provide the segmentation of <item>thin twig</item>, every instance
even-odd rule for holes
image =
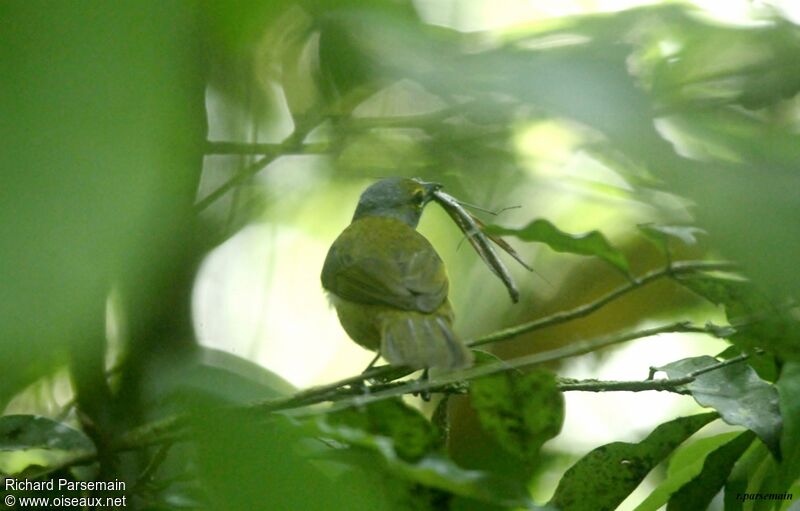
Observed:
[[[282,412],[300,416],[318,413],[312,406],[324,402],[333,402],[332,406],[324,408],[325,412],[356,406],[405,394],[436,391],[463,392],[465,381],[521,368],[570,358],[635,339],[666,333],[703,333],[719,336],[719,328],[713,325],[697,326],[687,322],[677,322],[662,326],[615,334],[581,342],[573,343],[556,349],[532,354],[507,361],[500,361],[440,376],[427,381],[393,382],[374,385],[367,389],[358,386],[369,380],[396,379],[410,374],[412,370],[384,365],[329,384],[304,390],[288,397],[261,402],[248,406],[244,411],[256,413]],[[731,262],[683,261],[673,264],[666,268],[649,273],[589,304],[484,336],[471,342],[473,347],[509,339],[521,334],[586,316],[633,290],[664,277],[697,271],[731,270],[736,266]],[[141,426],[124,434],[112,448],[118,452],[183,440],[183,432],[189,420],[189,415],[179,415]],[[559,386],[565,391],[610,391],[669,390],[680,393],[680,386],[690,382],[700,374],[744,360],[747,356],[739,356],[699,370],[685,378],[668,380],[651,380],[643,382],[575,382],[563,381]],[[92,462],[93,454],[87,454],[67,462],[71,465]]]
[[[678,388],[691,382],[695,379],[688,376],[683,378],[650,380],[638,381],[612,381],[590,380],[575,381],[575,380],[559,381],[558,386],[559,390],[564,391],[604,392],[623,391],[631,392],[654,391],[667,391],[682,394],[688,393],[688,390]]]
[[[730,270],[736,268],[735,263],[720,261],[684,261],[674,263],[664,268],[650,272],[622,286],[593,302],[575,308],[498,331],[467,342],[468,346],[473,348],[511,339],[523,334],[542,329],[587,316],[632,291],[665,277],[700,271],[715,271]]]
[[[205,154],[212,155],[268,155],[273,156],[277,155],[298,154],[326,154],[330,148],[330,144],[326,143],[311,143],[295,145],[293,152],[288,152],[288,147],[283,143],[244,143],[228,141],[206,141]]]
[[[221,413],[240,412],[260,414],[278,412],[299,417],[335,411],[355,406],[363,406],[373,402],[407,394],[428,392],[464,393],[470,380],[581,355],[603,348],[638,338],[649,337],[664,333],[703,333],[714,335],[718,330],[713,324],[702,327],[686,322],[676,322],[671,324],[598,338],[506,361],[500,361],[445,375],[430,380],[398,381],[375,385],[367,390],[347,386],[372,378],[389,375],[398,369],[390,366],[382,366],[335,383],[307,390],[286,398],[267,401],[241,408],[222,408],[211,411]],[[692,382],[699,375],[744,360],[744,355],[698,370],[685,377],[666,380],[626,381],[576,381],[562,380],[558,387],[563,391],[632,391],[661,390],[679,393],[687,393],[681,386]],[[185,440],[185,429],[190,420],[190,415],[179,415],[148,424],[127,433],[112,447],[112,451],[119,452]],[[67,462],[67,466],[90,463],[96,458],[96,454],[87,454]],[[333,404],[321,411],[311,406],[329,401]]]
[[[747,360],[751,355],[744,353],[730,359],[724,360],[706,367],[698,369],[688,374],[687,377],[695,378],[701,375],[724,367],[742,362]]]
[[[669,267],[649,273],[625,285],[595,301],[568,311],[561,312],[527,323],[486,335],[468,343],[471,348],[508,339],[526,333],[587,316],[613,301],[636,289],[664,277],[700,271],[729,270],[735,268],[734,263],[714,261],[682,261],[674,263]],[[367,380],[384,378],[399,369],[386,365],[373,368],[366,372],[324,385],[307,389],[290,397],[264,404],[269,408],[281,409],[292,402],[314,404],[320,396],[337,396],[342,394],[337,390],[350,385],[359,384]],[[399,373],[398,378],[410,374],[411,370]]]
[[[166,459],[168,453],[173,444],[172,442],[165,442],[159,446],[156,452],[153,456],[150,461],[137,479],[134,485],[133,491],[136,492],[147,486],[151,481],[158,470]]]
[[[496,362],[451,373],[426,381],[415,380],[401,385],[393,384],[388,388],[378,385],[371,388],[368,394],[344,397],[339,399],[330,399],[333,403],[332,407],[325,408],[325,412],[356,406],[363,406],[372,402],[402,395],[426,391],[433,392],[447,385],[466,380],[497,374],[511,370],[552,362],[581,355],[638,338],[648,337],[666,333],[705,333],[714,336],[714,329],[707,326],[697,326],[687,322],[677,322],[657,327],[616,334],[571,344],[552,350],[536,353],[510,360]],[[284,400],[263,402],[257,406],[266,411],[284,411],[296,409],[288,414],[301,416],[318,413],[307,406],[321,401],[307,400],[300,405]]]
[[[195,212],[199,213],[215,202],[233,188],[242,183],[247,179],[260,171],[277,158],[278,153],[265,156],[238,172],[231,178],[201,200],[195,204]]]
[[[195,204],[195,212],[201,212],[233,188],[257,173],[279,157],[288,154],[295,154],[302,151],[306,145],[303,142],[310,131],[316,126],[319,119],[315,118],[307,120],[301,124],[296,124],[295,130],[284,141],[277,145],[273,152],[267,154],[262,158],[241,170],[222,185]]]

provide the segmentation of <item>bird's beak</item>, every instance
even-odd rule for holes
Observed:
[[[427,182],[417,179],[415,179],[423,188],[425,191],[425,201],[428,202],[434,198],[434,193],[442,189],[443,185],[439,183],[431,182]]]

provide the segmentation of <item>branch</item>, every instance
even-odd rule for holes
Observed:
[[[376,367],[362,373],[328,384],[307,389],[288,397],[270,400],[253,405],[251,409],[263,412],[273,412],[297,409],[328,401],[333,402],[340,408],[363,404],[365,399],[372,400],[384,399],[403,394],[444,389],[458,382],[521,367],[551,362],[584,354],[606,347],[638,338],[670,332],[691,332],[715,335],[720,331],[713,324],[701,327],[684,322],[679,322],[659,327],[612,335],[572,344],[556,349],[533,354],[510,361],[486,365],[447,375],[443,378],[424,382],[397,382],[373,385],[368,391],[362,385],[369,380],[393,380],[410,374],[413,370],[389,366]],[[528,332],[544,328],[586,316],[630,292],[664,277],[697,271],[729,270],[736,267],[732,262],[682,261],[649,273],[588,304],[527,323],[493,333],[468,343],[471,348],[509,339]],[[163,441],[182,428],[184,420],[178,416],[131,431],[123,437],[121,448],[125,449],[144,444],[149,445]]]
[[[289,147],[284,143],[244,143],[228,141],[207,141],[206,144],[205,154],[228,155],[263,155],[278,156],[290,154],[325,154],[330,148],[330,144],[326,143],[321,143],[299,144]]]
[[[563,379],[558,383],[558,387],[562,392],[571,391],[599,392],[620,391],[636,392],[647,391],[667,391],[682,394],[688,394],[687,390],[678,388],[694,381],[694,378],[688,376],[682,378],[633,381],[569,380]]]
[[[615,334],[581,342],[573,343],[556,349],[532,354],[508,361],[501,361],[448,374],[426,381],[390,381],[406,376],[414,371],[404,367],[381,366],[332,383],[307,389],[288,397],[260,402],[242,409],[227,408],[220,411],[227,412],[234,410],[257,413],[283,412],[301,416],[319,412],[309,407],[324,402],[333,402],[332,406],[325,409],[327,412],[402,395],[424,392],[464,392],[466,381],[516,369],[570,358],[635,339],[666,333],[704,333],[719,337],[721,329],[715,325],[697,326],[687,322],[677,322],[662,326]],[[729,270],[736,267],[732,262],[683,261],[649,273],[588,304],[527,323],[495,332],[467,343],[472,347],[503,341],[525,333],[586,316],[633,290],[664,277],[697,271]],[[562,381],[559,386],[565,391],[629,391],[662,390],[680,392],[679,386],[690,382],[700,374],[743,360],[743,355],[700,370],[682,379],[638,381]],[[124,451],[182,440],[182,433],[189,419],[189,415],[178,415],[141,426],[124,434],[112,447],[115,451]],[[71,461],[70,465],[92,461],[93,455],[87,455]],[[377,383],[368,388],[363,383],[370,380],[381,380],[389,383]]]
[[[570,310],[561,312],[523,324],[501,330],[467,342],[468,346],[473,348],[493,343],[509,340],[523,334],[542,329],[587,316],[632,291],[665,277],[672,277],[676,275],[701,271],[715,271],[730,270],[736,268],[735,263],[720,261],[684,261],[673,263],[662,269],[653,271],[618,288],[595,301]]]
[[[282,142],[271,149],[265,156],[238,172],[222,185],[195,204],[195,212],[199,213],[212,204],[230,190],[248,179],[257,173],[279,157],[286,154],[290,154],[301,152],[305,146],[302,142],[310,132],[317,124],[319,120],[317,117],[312,117],[300,123],[296,122],[295,130]]]
[[[467,343],[471,348],[509,339],[525,333],[584,317],[613,301],[638,288],[664,277],[700,271],[729,270],[735,268],[734,263],[719,261],[682,261],[671,264],[669,267],[651,272],[617,289],[595,301],[568,311],[559,312],[553,315],[492,333]],[[340,389],[374,379],[395,379],[411,374],[411,370],[386,365],[373,368],[361,374],[352,376],[332,383],[307,389],[293,396],[264,403],[265,407],[272,410],[289,409],[294,403],[311,404],[320,402],[320,397],[341,395]],[[702,332],[708,333],[708,327],[702,327]]]
[[[319,410],[312,410],[307,406],[325,401],[332,401],[332,406],[324,409],[325,413],[354,406],[362,406],[372,402],[407,394],[439,391],[455,383],[501,373],[516,369],[552,362],[581,355],[638,338],[653,336],[664,333],[705,333],[713,336],[719,330],[715,325],[697,326],[687,322],[677,322],[657,327],[610,335],[586,341],[574,343],[555,349],[532,354],[507,361],[501,361],[446,374],[426,381],[418,380],[400,383],[396,382],[384,385],[375,385],[366,393],[336,397],[324,396],[307,399],[300,404],[293,399],[269,400],[254,406],[259,409],[266,412],[284,411],[291,415],[303,416],[319,413]]]
[[[710,365],[704,368],[698,369],[690,373],[687,377],[695,378],[701,375],[724,367],[742,362],[747,360],[751,355],[744,353],[730,359],[721,361],[715,364]]]
[[[306,390],[286,398],[270,400],[245,407],[227,407],[209,411],[209,413],[242,413],[259,415],[281,411],[286,414],[300,417],[335,411],[354,406],[360,406],[401,395],[427,392],[466,393],[470,380],[576,356],[634,339],[666,333],[703,333],[714,335],[719,332],[719,327],[710,324],[702,327],[686,322],[677,322],[658,327],[602,337],[507,361],[500,361],[448,374],[432,380],[396,381],[375,385],[369,388],[354,385],[369,379],[383,377],[400,377],[411,373],[408,369],[382,366],[334,383]],[[741,355],[695,371],[683,378],[639,381],[601,381],[593,380],[579,381],[563,379],[558,384],[561,391],[669,391],[683,394],[687,392],[680,387],[693,381],[699,375],[746,359],[748,355]],[[185,440],[185,431],[191,416],[183,413],[128,431],[111,447],[112,451],[119,452],[157,445],[165,445]],[[92,463],[96,458],[96,453],[88,453],[62,463],[57,468]],[[322,410],[310,406],[330,400],[332,405]],[[38,476],[52,472],[52,466]]]
[[[558,384],[560,391],[587,391],[594,392],[617,391],[630,391],[634,392],[654,390],[659,391],[668,391],[683,394],[691,394],[690,390],[679,388],[695,381],[698,376],[720,369],[724,367],[745,361],[750,357],[746,353],[729,359],[718,362],[691,372],[684,377],[668,379],[652,379],[653,373],[658,371],[651,369],[651,375],[645,381],[610,381],[588,380],[561,379]]]
[[[244,143],[224,141],[206,141],[205,154],[226,154],[263,155],[264,157],[238,172],[221,186],[196,203],[194,212],[201,212],[233,188],[254,175],[281,156],[292,154],[325,154],[331,151],[334,145],[330,143],[318,143],[304,144],[303,141],[310,132],[321,123],[327,120],[337,123],[337,129],[366,130],[377,128],[414,128],[437,127],[443,121],[468,109],[472,103],[460,104],[421,114],[380,117],[358,117],[350,115],[352,110],[362,99],[355,97],[355,103],[350,104],[346,115],[327,112],[320,112],[305,118],[295,119],[296,125],[294,132],[281,143]],[[336,105],[332,105],[330,111],[337,111]],[[480,137],[485,137],[486,133],[481,133]]]

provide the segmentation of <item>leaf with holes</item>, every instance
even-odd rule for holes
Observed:
[[[713,436],[699,439],[693,442],[680,446],[671,457],[665,479],[636,507],[634,511],[657,511],[666,505],[672,495],[702,472],[706,458],[719,447],[727,443],[740,434],[740,432],[729,432]]]
[[[370,466],[377,470],[384,469],[406,481],[429,488],[433,488],[466,498],[508,507],[521,507],[525,509],[538,509],[531,501],[528,490],[524,485],[488,472],[462,468],[440,453],[431,452],[416,460],[403,459],[395,449],[396,445],[394,441],[386,436],[373,434],[359,427],[353,427],[344,422],[337,423],[326,418],[320,418],[308,424],[317,436],[334,440],[351,447],[347,449],[337,449],[319,457],[320,460],[355,462],[365,468],[358,460],[368,459],[366,466]]]
[[[557,435],[560,431],[564,417],[564,400],[553,374],[542,369],[528,373],[508,372],[477,379],[470,384],[471,403],[478,415],[481,426],[487,433],[491,434],[504,449],[524,459],[530,460],[536,457],[543,443]]]
[[[366,406],[357,408],[350,408],[328,414],[325,419],[332,427],[343,426],[361,430],[369,434],[381,436],[391,439],[394,449],[399,457],[408,461],[415,461],[440,447],[441,434],[434,425],[430,422],[417,410],[405,404],[398,398],[373,402]]]
[[[578,461],[564,474],[551,501],[552,505],[563,511],[610,511],[616,509],[619,505],[641,482],[650,471],[663,460],[679,445],[704,426],[719,416],[715,413],[706,413],[672,420],[657,427],[643,440],[638,443],[615,442],[596,448]]]

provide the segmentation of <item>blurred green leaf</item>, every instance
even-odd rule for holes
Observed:
[[[635,511],[657,511],[668,502],[671,496],[682,487],[701,473],[706,457],[722,445],[727,443],[740,434],[740,432],[729,432],[697,440],[679,447],[674,453],[670,459],[666,477],[635,509]]]
[[[671,239],[677,239],[687,245],[694,245],[697,241],[695,235],[706,233],[702,229],[691,226],[644,224],[640,224],[636,226],[642,234],[659,248],[663,253],[668,254],[670,246],[669,245]]]
[[[332,450],[306,434],[305,430],[282,417],[259,418],[232,412],[228,417],[218,414],[195,415],[192,423],[200,476],[206,492],[209,508],[232,510],[252,510],[255,506],[276,509],[330,510],[393,510],[392,504],[384,499],[384,487],[369,479],[370,475],[351,470],[348,477],[337,477],[309,458],[312,453]]]
[[[705,22],[688,12],[673,23],[668,29],[676,44],[676,51],[671,59],[658,59],[654,71],[654,91],[661,99],[680,104],[684,106],[728,102],[754,109],[762,108],[792,97],[800,88],[800,73],[791,66],[781,65],[800,48],[797,27],[780,18],[773,18],[766,26],[742,28]]]
[[[0,451],[13,451],[29,449],[45,449],[83,451],[93,451],[94,447],[90,439],[83,433],[68,426],[45,417],[29,415],[7,415],[0,417]]]
[[[753,432],[747,431],[740,434],[734,439],[709,454],[705,460],[702,472],[672,495],[667,505],[667,511],[707,508],[711,501],[723,486],[737,460],[752,443],[755,436]]]
[[[8,415],[0,417],[0,474],[16,475],[28,478],[37,478],[52,471],[54,466],[56,467],[70,460],[90,455],[95,451],[94,443],[82,432],[66,425],[45,417],[30,415]]]
[[[357,90],[361,94],[376,90],[387,82],[387,77],[382,68],[381,54],[370,50],[373,43],[366,34],[378,27],[399,25],[411,37],[419,37],[422,26],[418,21],[416,12],[411,3],[376,0],[368,2],[352,2],[345,0],[325,3],[318,22],[320,28],[319,45],[319,67],[324,91],[333,99],[347,96]]]
[[[791,153],[783,156],[784,163],[771,162],[766,155],[778,151],[771,126],[764,126],[762,131],[736,144],[737,148],[748,150],[748,154],[733,157],[744,161],[740,163],[727,163],[716,158],[710,163],[693,162],[687,159],[664,165],[669,171],[664,174],[671,183],[670,190],[697,203],[695,211],[697,224],[709,232],[719,251],[729,258],[742,263],[746,274],[777,299],[793,294],[800,285],[800,280],[790,261],[794,261],[800,253],[800,226],[791,220],[800,212],[794,191],[800,188],[800,173],[796,172],[796,163],[799,157],[797,140],[792,146]]]
[[[155,303],[148,294],[170,276],[190,234],[185,222],[193,201],[202,162],[202,148],[206,126],[203,96],[206,86],[201,69],[197,4],[168,5],[155,1],[111,3],[93,2],[72,5],[30,2],[0,2],[0,18],[16,28],[0,31],[0,98],[0,139],[3,145],[0,156],[5,181],[0,189],[0,251],[4,258],[0,270],[0,374],[0,404],[23,387],[66,361],[70,350],[101,352],[102,342],[86,341],[94,336],[93,326],[104,319],[104,306],[113,282],[135,275],[135,296],[148,296],[147,306]]]
[[[783,459],[780,465],[773,489],[779,492],[785,492],[800,476],[800,363],[794,361],[785,364],[782,368],[781,375],[776,385],[779,394],[780,408],[784,423],[780,442]]]
[[[314,459],[319,460],[321,465],[328,465],[341,472],[336,478],[341,479],[353,478],[353,473],[361,473],[361,484],[369,484],[378,488],[382,491],[386,508],[395,511],[437,511],[452,501],[452,494],[437,488],[423,485],[417,482],[400,477],[389,469],[385,459],[378,452],[368,449],[343,447],[328,451]]]
[[[734,326],[737,332],[727,338],[745,350],[760,348],[787,358],[800,358],[800,322],[793,317],[787,304],[777,302],[757,288],[750,282],[736,277],[723,275],[696,274],[679,276],[676,280],[696,293],[715,304],[724,306],[728,321]]]
[[[545,370],[535,370],[527,373],[522,373],[510,371],[476,379],[470,383],[471,404],[477,413],[482,428],[493,437],[507,452],[528,461],[535,460],[542,445],[560,432],[564,418],[564,401],[563,396],[557,385],[555,375]]]
[[[556,251],[584,255],[596,256],[604,260],[625,274],[629,276],[629,266],[627,260],[622,252],[612,246],[603,234],[596,230],[581,234],[571,234],[561,231],[549,221],[542,219],[538,219],[519,229],[513,229],[492,225],[486,227],[486,232],[497,236],[513,235],[525,241],[534,242],[543,242]]]
[[[559,483],[551,503],[563,511],[609,511],[615,509],[639,484],[649,472],[679,445],[705,425],[718,417],[715,412],[686,417],[682,417],[660,425],[650,433],[647,438],[636,444],[617,442],[598,447],[583,457],[566,472]]]
[[[684,386],[699,404],[717,410],[724,421],[732,425],[741,425],[756,433],[779,460],[780,458],[780,434],[782,422],[778,401],[779,397],[776,387],[760,379],[754,369],[745,363],[734,363],[696,376],[694,381]],[[695,371],[718,364],[718,360],[710,356],[698,356],[677,361],[658,368],[666,373],[672,379],[684,377]]]
[[[234,404],[245,405],[264,400],[287,396],[297,391],[294,387],[278,375],[256,363],[227,352],[211,348],[199,346],[186,358],[169,358],[159,362],[149,369],[149,377],[143,382],[145,394],[165,403],[176,399],[184,404],[196,403],[207,407],[209,399],[221,404]]]
[[[390,438],[370,434],[359,428],[354,428],[344,425],[331,425],[325,420],[318,420],[312,425],[320,435],[349,445],[364,448],[379,454],[388,471],[405,480],[441,490],[460,496],[474,499],[488,503],[506,506],[518,506],[528,509],[535,509],[530,499],[527,488],[516,481],[503,478],[481,471],[463,469],[441,454],[429,454],[414,463],[406,461],[399,457]]]
[[[364,407],[350,408],[328,414],[326,419],[332,427],[343,426],[358,429],[370,434],[389,438],[392,442],[395,451],[401,459],[412,462],[418,460],[441,447],[440,440],[440,434],[434,426],[417,410],[403,403],[400,398],[377,401]]]

